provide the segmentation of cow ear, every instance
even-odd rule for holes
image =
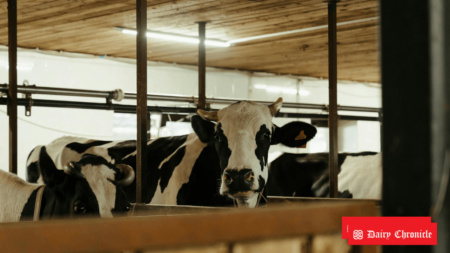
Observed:
[[[205,120],[201,117],[197,115],[195,115],[191,117],[191,123],[192,127],[199,138],[203,143],[208,143],[214,139],[215,124],[211,122]]]
[[[58,170],[55,165],[53,161],[48,154],[44,145],[41,149],[39,156],[39,163],[38,161],[39,170],[41,173],[43,180],[44,184],[51,189],[56,187],[61,184],[65,181],[66,175],[63,170]]]
[[[303,122],[298,121],[296,122],[291,122],[287,124],[280,128],[274,124],[274,130],[272,134],[271,145],[278,144],[282,144],[289,147],[302,147],[316,135],[317,129],[313,125]]]

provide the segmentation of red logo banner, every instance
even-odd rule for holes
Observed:
[[[431,217],[342,217],[342,239],[348,239],[348,244],[351,245],[437,245],[437,223],[431,223]]]

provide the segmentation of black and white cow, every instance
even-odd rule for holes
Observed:
[[[195,134],[179,136],[157,138],[148,142],[147,153],[148,165],[144,172],[145,192],[144,202],[154,204],[216,206],[231,205],[234,198],[240,207],[256,207],[258,200],[258,196],[265,188],[268,177],[268,152],[271,145],[280,143],[290,147],[301,147],[314,137],[317,132],[315,126],[302,122],[291,122],[280,128],[272,123],[272,118],[281,108],[283,99],[279,98],[276,102],[268,106],[246,101],[239,102],[215,112],[209,112],[198,110],[199,115],[193,116],[191,121]],[[103,156],[109,163],[125,163],[136,169],[136,141],[105,142],[71,137],[63,137],[46,146],[58,169],[67,161],[79,158],[86,154],[93,154]],[[35,182],[41,177],[37,172],[34,165],[38,160],[33,150],[27,163],[28,171],[28,181]],[[135,182],[128,187],[124,189],[131,202],[135,200]]]
[[[329,153],[297,154],[289,154],[285,153],[280,156],[271,163],[268,186],[269,191],[269,195],[276,196],[320,197],[325,197],[329,196],[329,169],[328,165]],[[338,155],[339,174],[338,175],[338,185],[339,197],[345,198],[368,199],[381,199],[382,168],[381,157],[381,153],[369,152],[362,152],[358,153],[342,153]]]
[[[45,187],[39,195],[40,202],[39,219],[57,219],[67,217],[74,218],[89,217],[100,217],[105,218],[126,213],[130,208],[130,204],[121,188],[130,184],[134,179],[134,171],[130,166],[122,164],[114,166],[106,162],[104,158],[92,155],[88,155],[75,162],[69,162],[63,166],[63,170],[58,170],[55,166],[53,161],[48,155],[44,146],[39,149],[39,161],[37,168],[41,175]],[[8,222],[32,220],[34,215],[36,200],[39,191],[44,185],[29,183],[13,174],[0,170],[0,222]]]

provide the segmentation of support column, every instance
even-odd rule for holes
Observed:
[[[12,173],[17,174],[17,149],[18,145],[17,138],[18,140],[17,133],[17,4],[16,0],[8,0],[8,46],[9,68],[9,86],[7,102],[8,102],[9,130],[9,171]]]
[[[329,104],[328,111],[329,115],[328,119],[329,131],[329,141],[330,145],[329,152],[329,170],[330,198],[338,198],[338,135],[337,131],[338,127],[337,102],[337,49],[336,4],[340,0],[329,0],[328,3],[328,34],[329,56]]]
[[[450,66],[450,50],[448,46],[450,42],[450,17],[448,14],[450,10],[450,2],[447,0],[431,0],[429,5],[430,25],[430,51],[431,55],[430,59],[431,79],[431,122],[432,128],[431,145],[431,187],[433,211],[432,214],[433,221],[438,223],[438,245],[432,247],[433,252],[438,253],[450,252],[450,242],[448,239],[450,236],[450,186],[444,187],[445,183],[449,176],[450,146],[450,74],[448,70]],[[447,164],[444,163],[447,159]]]
[[[380,26],[381,71],[383,118],[383,144],[382,163],[383,167],[382,210],[382,216],[429,216],[431,204],[431,190],[432,144],[431,139],[434,128],[431,122],[431,98],[430,71],[434,66],[430,66],[430,30],[429,1],[409,1],[405,2],[386,0],[380,0],[381,28]],[[431,252],[432,248],[428,246],[383,246],[383,253],[389,253],[393,252],[424,253]]]
[[[147,0],[137,0],[136,5],[137,15],[136,19],[137,25],[137,71],[137,142],[136,185],[136,203],[142,203],[145,201],[144,196],[145,182],[143,177],[147,169],[147,39],[146,35],[147,31]]]
[[[206,107],[206,101],[205,103],[206,97],[206,61],[205,38],[205,32],[206,22],[198,22],[199,28],[199,39],[200,41],[198,49],[198,72],[199,76],[198,78],[199,82],[198,91],[199,89],[198,102],[197,109],[205,109]]]

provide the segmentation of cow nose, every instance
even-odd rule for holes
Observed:
[[[246,184],[252,183],[254,180],[254,174],[252,170],[250,169],[243,169],[239,170],[235,169],[229,169],[231,170],[224,171],[223,178],[226,185],[235,184],[237,185]]]

